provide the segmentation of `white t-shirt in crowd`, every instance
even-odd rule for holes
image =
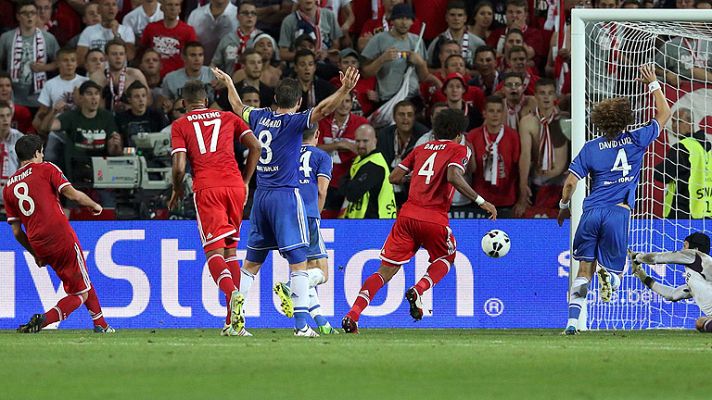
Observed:
[[[124,16],[122,24],[132,29],[136,37],[140,37],[148,23],[159,21],[164,19],[164,15],[159,5],[152,16],[148,16],[142,6],[139,6]]]
[[[112,30],[108,28],[104,28],[101,24],[95,24],[85,28],[80,35],[77,46],[82,46],[91,49],[100,49],[103,53],[105,44],[115,38]],[[118,32],[124,42],[134,44],[135,42],[135,36],[133,30],[129,27],[125,25],[119,25]]]
[[[51,79],[47,82],[41,91],[38,100],[40,104],[50,108],[59,100],[63,100],[70,106],[74,105],[73,93],[75,88],[79,87],[84,82],[89,78],[76,74],[72,80],[65,80],[58,76]]]

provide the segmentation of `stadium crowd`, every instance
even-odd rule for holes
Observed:
[[[45,141],[45,157],[59,166],[73,183],[106,207],[108,218],[169,218],[166,205],[170,181],[163,178],[164,186],[122,188],[96,184],[105,177],[92,164],[92,157],[140,157],[153,182],[161,182],[162,171],[170,169],[170,152],[153,143],[146,147],[146,135],[161,132],[169,139],[171,122],[185,113],[180,90],[190,79],[204,82],[212,108],[230,109],[226,88],[219,85],[209,67],[214,66],[230,73],[245,104],[255,107],[272,106],[273,89],[282,77],[295,77],[302,86],[302,110],[312,107],[336,90],[340,73],[352,65],[360,69],[362,77],[352,94],[332,115],[319,123],[319,147],[331,154],[334,167],[323,217],[377,218],[387,216],[388,196],[382,195],[390,172],[414,147],[432,139],[431,120],[444,108],[462,109],[470,122],[462,139],[473,151],[467,176],[475,190],[498,208],[499,217],[556,217],[562,184],[570,161],[570,125],[566,123],[570,109],[570,29],[565,17],[573,7],[626,8],[711,8],[711,0],[631,0],[565,1],[564,10],[558,10],[558,1],[370,0],[165,0],[0,0],[0,185],[18,168],[13,144],[24,134],[37,134]],[[712,54],[705,43],[689,49],[676,37],[661,47],[660,71],[669,81],[684,79],[710,81]],[[455,195],[450,218],[483,218],[481,209],[462,196]],[[408,196],[408,183],[391,187],[395,205],[400,206]],[[346,205],[368,196],[368,208],[350,214]],[[191,202],[187,200],[172,218],[191,218]],[[65,203],[74,220],[90,216],[79,208]],[[669,62],[689,56],[690,63]],[[394,96],[401,100],[386,108]],[[683,112],[678,119],[692,118]]]

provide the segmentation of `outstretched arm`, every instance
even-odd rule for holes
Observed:
[[[84,193],[77,190],[71,185],[65,185],[61,190],[61,194],[70,200],[84,207],[91,208],[93,215],[99,215],[103,210],[102,206],[95,202],[88,196]]]
[[[664,94],[655,74],[655,67],[650,63],[649,65],[644,65],[640,67],[640,77],[638,80],[648,85],[650,90],[653,94],[654,98],[656,111],[655,112],[655,117],[661,129],[666,125],[671,116],[671,111]]]
[[[690,289],[687,284],[676,287],[669,286],[658,283],[652,277],[648,276],[642,267],[642,263],[650,264],[667,263],[673,263],[685,265],[689,265],[695,261],[696,255],[694,251],[683,251],[677,252],[653,253],[639,253],[629,252],[629,256],[631,260],[632,272],[641,282],[653,291],[669,301],[677,301],[693,297]]]
[[[211,68],[211,69],[216,79],[226,87],[228,92],[228,98],[234,113],[238,115],[241,119],[245,106],[240,97],[236,89],[231,76],[223,71],[216,67]]]
[[[481,208],[490,213],[490,219],[496,220],[497,214],[496,208],[490,203],[485,200],[474,191],[464,178],[464,169],[456,166],[449,166],[447,172],[447,181],[451,184],[463,195],[475,203]]]
[[[347,73],[340,72],[341,87],[334,93],[330,96],[323,100],[312,110],[309,123],[312,125],[334,112],[334,111],[350,93],[358,82],[360,75],[359,70],[353,67],[349,67],[346,72]]]

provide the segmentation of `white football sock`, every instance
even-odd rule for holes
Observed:
[[[306,324],[306,315],[308,314],[309,302],[309,280],[307,272],[303,270],[291,271],[290,274],[291,289],[292,293],[291,295],[294,307],[295,327],[298,329],[303,329]]]
[[[313,268],[307,270],[307,273],[309,277],[309,288],[313,288],[325,282],[324,275],[321,269],[319,268]]]
[[[581,310],[586,301],[586,297],[588,292],[589,280],[584,277],[577,277],[573,283],[570,295],[569,306],[569,316],[567,326],[572,326],[577,327],[580,313]]]
[[[253,283],[255,279],[255,275],[247,271],[243,268],[241,268],[240,273],[241,273],[240,284],[239,290],[243,296],[247,296],[247,294]]]

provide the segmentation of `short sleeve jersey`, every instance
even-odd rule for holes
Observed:
[[[234,142],[247,134],[251,134],[249,127],[233,113],[207,109],[198,109],[189,112],[173,123],[171,134],[172,154],[179,152],[187,152],[187,157],[193,171],[193,187],[194,191],[214,187],[240,187],[244,186],[241,174],[239,170],[234,151]]]
[[[59,194],[64,187],[70,184],[59,168],[50,162],[27,164],[19,169],[15,173],[8,181],[3,191],[8,223],[20,221],[25,227],[30,244],[39,257],[51,255],[73,244],[77,239],[69,223],[60,203]]]
[[[299,166],[300,175],[299,179],[300,187],[300,193],[304,201],[308,218],[320,218],[320,213],[318,207],[318,179],[320,176],[331,180],[332,168],[332,160],[329,154],[318,148],[313,146],[301,146],[300,167]]]
[[[433,222],[443,225],[449,225],[448,215],[455,189],[447,180],[447,171],[450,166],[455,166],[465,172],[471,153],[468,147],[449,140],[435,140],[415,148],[397,167],[411,173],[411,181],[408,199],[398,215],[420,220]]]
[[[257,189],[284,188],[299,188],[299,163],[303,131],[312,127],[310,123],[311,109],[302,112],[285,114],[275,112],[268,108],[259,108],[245,107],[242,117],[249,125],[262,145],[262,152],[257,165]]]
[[[568,170],[581,180],[590,174],[591,180],[591,190],[584,202],[584,211],[594,208],[624,203],[633,208],[635,207],[635,194],[646,149],[659,135],[660,127],[657,121],[653,119],[646,125],[637,129],[619,134],[615,140],[610,141],[603,137],[597,138],[586,143],[580,152],[572,162]]]

